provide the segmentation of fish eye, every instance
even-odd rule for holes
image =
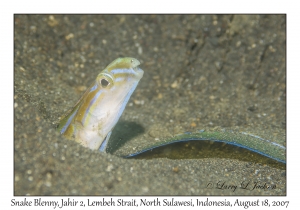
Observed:
[[[112,86],[114,83],[114,78],[110,75],[106,73],[100,73],[97,78],[96,80],[97,80],[98,85],[102,87],[103,88],[108,88],[112,87]]]
[[[102,87],[104,87],[104,88],[108,86],[109,85],[109,81],[104,78],[102,78],[100,82]]]

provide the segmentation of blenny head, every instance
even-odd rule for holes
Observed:
[[[136,58],[118,58],[108,65],[103,71],[98,74],[97,78],[75,105],[65,116],[60,122],[58,129],[66,138],[74,140],[91,149],[99,149],[104,140],[106,145],[108,140],[110,133],[122,114],[129,99],[143,75],[143,70],[137,67],[140,63]]]

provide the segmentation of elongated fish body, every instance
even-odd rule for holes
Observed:
[[[143,70],[138,67],[140,63],[136,58],[118,58],[106,67],[97,77],[93,83],[75,105],[61,120],[57,129],[68,139],[74,140],[84,146],[96,151],[101,146],[100,151],[105,151],[105,145],[106,145],[112,130],[122,114],[129,99],[143,75]]]

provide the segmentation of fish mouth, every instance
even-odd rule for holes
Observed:
[[[133,69],[137,78],[140,79],[143,77],[144,71],[140,68],[137,66],[138,67],[134,67]]]

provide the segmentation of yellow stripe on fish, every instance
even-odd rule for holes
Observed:
[[[75,105],[61,120],[59,124],[58,129],[67,139],[74,140],[91,149],[95,150],[100,148],[100,151],[104,151],[112,130],[122,114],[129,99],[143,75],[143,70],[139,68],[140,62],[134,58],[118,58],[111,63],[101,72],[99,74],[96,79]]]

